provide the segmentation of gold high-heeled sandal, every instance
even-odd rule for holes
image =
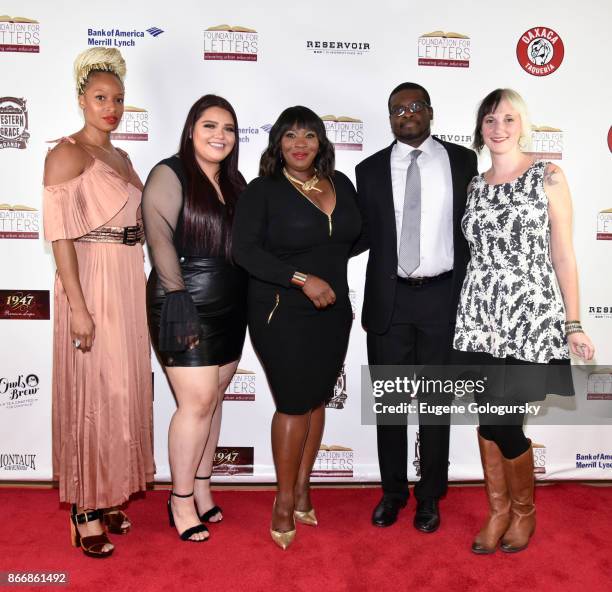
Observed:
[[[295,521],[293,530],[283,532],[274,530],[271,526],[270,531],[271,537],[275,544],[284,550],[286,550],[293,541],[296,534]],[[275,507],[276,501],[276,497],[273,504],[273,513]]]
[[[310,509],[312,510],[306,511],[301,511],[295,510],[294,513],[295,520],[303,524],[311,526],[318,526],[318,521],[315,512],[314,508]]]

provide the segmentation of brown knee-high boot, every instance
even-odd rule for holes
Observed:
[[[502,551],[511,553],[520,551],[526,548],[532,535],[535,530],[536,522],[534,499],[534,472],[533,449],[530,441],[529,449],[515,459],[503,459],[506,478],[509,488],[511,500],[511,523],[502,540],[501,547]]]
[[[499,541],[507,530],[510,523],[510,497],[504,470],[504,459],[496,443],[482,438],[478,433],[478,439],[487,495],[490,511],[487,521],[476,537],[472,545],[472,552],[479,554],[489,554],[495,552]]]

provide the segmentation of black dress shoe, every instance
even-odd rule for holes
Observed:
[[[389,526],[396,522],[399,510],[407,505],[407,501],[403,501],[392,498],[387,498],[383,496],[383,497],[374,510],[372,516],[372,524],[376,526],[385,527]]]
[[[425,533],[431,533],[437,530],[440,524],[440,518],[438,504],[438,500],[434,498],[426,498],[428,499],[418,501],[416,513],[413,524],[416,529]]]

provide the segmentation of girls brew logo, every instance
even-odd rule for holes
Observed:
[[[346,116],[324,115],[321,118],[325,125],[327,137],[332,141],[336,150],[340,150],[363,151],[363,122],[359,119]]]
[[[418,66],[424,66],[468,68],[471,55],[471,41],[468,36],[454,32],[446,32],[439,30],[421,35],[418,40]]]
[[[217,447],[213,461],[213,476],[232,476],[253,475],[254,457],[254,447]]]
[[[344,477],[353,478],[354,455],[354,451],[350,448],[339,445],[334,445],[328,446],[322,443],[317,455],[311,475],[313,477]]]
[[[0,290],[0,320],[50,320],[50,314],[49,291],[45,290]]]
[[[38,21],[24,17],[4,15],[0,15],[0,52],[39,53],[40,33],[40,25]]]
[[[35,208],[23,205],[12,205],[5,203],[0,205],[0,239],[38,239],[40,222],[39,213]]]
[[[149,115],[146,109],[133,106],[125,106],[124,113],[119,125],[115,131],[111,133],[111,139],[115,140],[136,141],[148,141],[149,123]]]
[[[21,374],[14,377],[0,377],[0,408],[15,408],[32,406],[39,398],[40,382],[38,376],[34,374],[27,375]]]
[[[257,61],[258,43],[258,33],[253,29],[241,26],[232,26],[224,24],[210,27],[204,31],[204,60],[250,61]]]
[[[239,368],[234,375],[224,394],[224,401],[254,401],[256,394],[256,373],[252,371]]]
[[[0,149],[9,148],[25,149],[30,135],[28,131],[28,114],[26,106],[26,100],[22,98],[10,97],[0,97]]]
[[[562,160],[563,146],[563,131],[559,128],[543,125],[541,126],[532,126],[531,143],[530,151],[525,152],[534,158],[544,160]]]
[[[517,44],[516,51],[517,58],[522,68],[528,73],[535,76],[546,76],[556,71],[560,66],[564,57],[564,46],[563,42],[557,33],[552,29],[545,27],[535,27],[525,32],[520,38]]]

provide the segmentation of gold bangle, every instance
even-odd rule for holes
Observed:
[[[307,275],[303,273],[296,271],[293,275],[291,281],[291,283],[295,285],[301,287],[299,288],[303,287],[307,279]]]

